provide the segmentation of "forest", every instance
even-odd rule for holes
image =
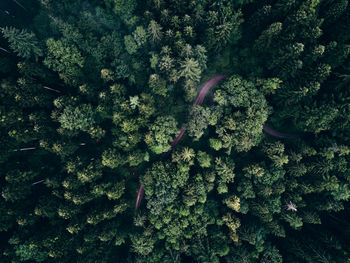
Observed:
[[[350,5],[348,0],[0,0],[0,263],[38,262],[83,263],[350,263]]]

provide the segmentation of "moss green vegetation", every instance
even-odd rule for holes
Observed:
[[[198,263],[350,263],[350,141],[350,6],[347,0],[23,0],[1,0],[0,7],[0,263],[43,262]]]

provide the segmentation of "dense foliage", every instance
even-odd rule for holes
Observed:
[[[121,262],[278,263],[350,263],[350,258],[350,141],[350,5],[347,0],[89,0],[1,0],[0,7],[0,262]],[[210,91],[202,104],[194,102],[202,84],[218,74],[226,74]],[[263,125],[295,136],[275,136],[263,132]],[[141,206],[135,210],[135,203],[140,182],[145,191]]]

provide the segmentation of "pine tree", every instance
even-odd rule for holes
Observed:
[[[13,27],[6,27],[1,29],[2,32],[5,38],[9,41],[11,49],[16,52],[18,56],[28,59],[34,57],[36,60],[43,55],[43,51],[34,33],[28,31],[24,29],[20,30]]]

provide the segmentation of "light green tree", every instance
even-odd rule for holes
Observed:
[[[10,48],[17,53],[18,56],[28,59],[32,57],[36,59],[41,56],[43,55],[43,51],[34,33],[28,31],[24,29],[20,30],[17,29],[12,27],[6,27],[1,29],[2,32],[4,37],[8,40],[10,44]]]
[[[174,117],[170,116],[161,116],[156,119],[154,123],[150,127],[149,132],[146,136],[145,141],[153,152],[160,154],[169,150],[170,150],[171,146],[170,144],[174,137],[179,131],[177,127],[177,123]]]
[[[184,77],[187,80],[197,82],[200,80],[201,76],[201,69],[199,65],[198,61],[192,58],[186,58],[185,61],[180,62],[180,76]]]
[[[151,20],[148,27],[148,35],[150,39],[153,43],[158,42],[160,40],[161,40],[163,34],[162,29],[162,28],[155,20]]]
[[[95,114],[93,110],[91,105],[87,104],[82,104],[76,107],[70,106],[66,107],[63,112],[59,117],[58,119],[64,129],[72,130],[76,130],[87,131],[96,122],[95,119]]]
[[[74,45],[70,45],[60,40],[56,41],[50,37],[46,42],[48,53],[44,61],[44,65],[57,72],[62,79],[68,84],[77,84],[82,76],[82,69],[84,65],[84,59],[77,47]]]

